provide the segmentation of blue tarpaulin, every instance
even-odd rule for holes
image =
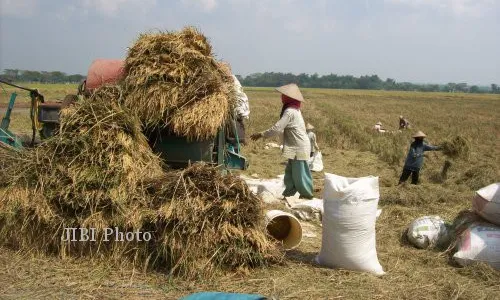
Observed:
[[[261,295],[243,294],[233,293],[213,292],[200,292],[202,293],[197,293],[181,298],[181,300],[264,300],[267,298]]]

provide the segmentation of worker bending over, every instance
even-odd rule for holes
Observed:
[[[379,120],[374,126],[373,129],[377,132],[382,133],[387,132],[385,131],[387,130],[383,129],[382,124]]]
[[[399,117],[399,128],[400,130],[404,129],[408,129],[410,128],[410,124],[408,120],[406,120],[401,114]]]

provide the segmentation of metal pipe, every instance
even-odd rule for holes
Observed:
[[[5,81],[1,79],[0,78],[0,83],[4,83],[4,84],[8,85],[24,90],[31,92],[36,92],[36,90],[34,89],[32,89],[16,85],[12,83]]]

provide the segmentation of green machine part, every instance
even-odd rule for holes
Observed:
[[[222,127],[215,138],[203,141],[189,141],[184,137],[175,136],[166,132],[161,132],[147,137],[154,152],[160,155],[164,162],[174,168],[182,168],[192,163],[201,161],[220,166],[224,169],[238,169],[243,170],[248,167],[248,163],[244,157],[227,148],[225,140],[225,132]]]
[[[14,134],[9,130],[11,113],[14,106],[17,95],[16,93],[12,93],[10,99],[8,107],[0,125],[0,143],[19,149],[23,148],[21,140]]]

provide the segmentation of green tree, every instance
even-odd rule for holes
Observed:
[[[14,81],[18,81],[19,79],[20,70],[16,69],[6,69],[5,68],[4,73],[6,79]]]
[[[480,90],[478,86],[477,85],[473,85],[474,86],[471,86],[469,91],[471,92],[469,93],[480,93]]]
[[[460,92],[468,92],[469,89],[467,83],[459,83],[457,84],[456,85],[456,90]]]
[[[29,71],[27,70],[22,72],[21,80],[23,81],[32,82],[41,82],[42,80],[42,75],[40,72],[36,71]]]

